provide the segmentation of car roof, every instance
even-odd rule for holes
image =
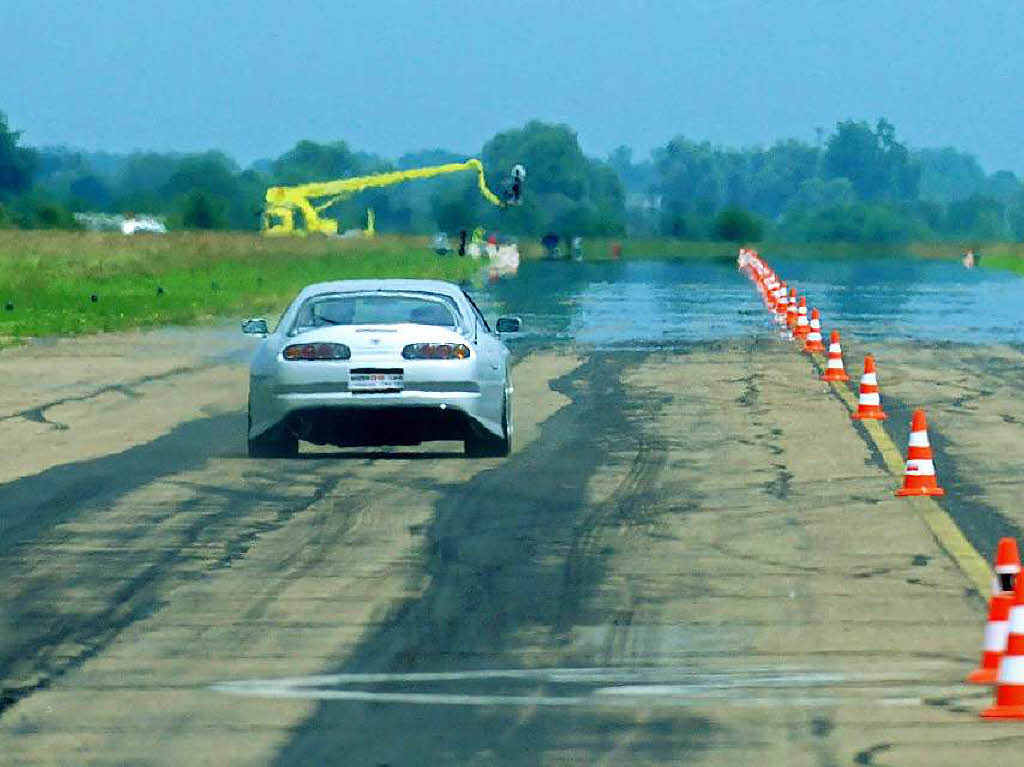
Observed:
[[[402,291],[434,293],[455,298],[462,297],[463,291],[459,286],[449,282],[439,280],[419,279],[352,279],[317,283],[306,286],[300,293],[298,298],[303,299],[313,296],[327,293],[348,292],[383,291]]]

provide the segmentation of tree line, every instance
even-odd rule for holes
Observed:
[[[373,208],[380,231],[425,233],[485,227],[519,235],[649,236],[746,241],[768,238],[796,241],[892,241],[940,239],[1024,240],[1024,185],[1010,170],[986,174],[974,156],[952,148],[911,149],[899,140],[890,122],[842,121],[818,144],[787,138],[767,147],[727,148],[678,136],[636,162],[629,147],[620,147],[604,158],[587,157],[571,127],[537,121],[496,134],[475,154],[434,148],[391,159],[351,148],[346,142],[300,141],[284,154],[241,167],[225,153],[87,152],[65,147],[28,148],[0,112],[0,228],[75,228],[74,212],[142,213],[164,215],[170,228],[257,230],[266,188],[451,162],[478,155],[484,162],[492,188],[500,188],[513,164],[524,163],[528,173],[523,205],[499,210],[481,199],[472,174],[442,177],[364,192],[325,211],[339,220],[341,230],[364,226],[366,208]]]

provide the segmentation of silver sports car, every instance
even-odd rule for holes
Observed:
[[[461,440],[470,456],[503,456],[509,454],[513,429],[507,348],[499,336],[519,331],[520,321],[514,317],[499,318],[493,332],[468,294],[456,285],[438,280],[340,280],[311,285],[302,290],[285,312],[272,334],[264,318],[243,321],[243,332],[265,338],[250,362],[248,445],[249,456],[283,457],[296,455],[299,440],[341,446],[413,445],[432,440]]]

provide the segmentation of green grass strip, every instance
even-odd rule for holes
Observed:
[[[38,336],[66,335],[168,325],[190,325],[221,317],[263,315],[275,317],[303,286],[313,282],[336,279],[404,277],[460,281],[474,278],[482,265],[469,259],[433,254],[423,238],[382,237],[370,240],[348,240],[317,238],[262,238],[254,235],[177,233],[155,236],[54,232],[0,232],[0,343]]]

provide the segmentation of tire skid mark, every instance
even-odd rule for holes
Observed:
[[[563,633],[570,629],[575,610],[574,595],[578,594],[592,575],[591,570],[598,559],[603,529],[617,524],[634,524],[643,522],[642,506],[644,498],[650,494],[657,478],[665,467],[666,451],[657,438],[640,434],[636,436],[638,446],[629,471],[607,500],[588,509],[584,517],[577,523],[569,552],[566,558],[562,588],[562,598],[566,606],[555,625],[556,632]],[[636,512],[641,512],[639,519]]]
[[[83,461],[56,465],[41,472],[0,484],[0,492],[4,500],[4,513],[0,517],[0,557],[42,533],[75,516],[82,510],[114,502],[119,498],[141,487],[163,478],[201,467],[212,457],[226,454],[224,438],[244,439],[244,413],[211,416],[182,423],[166,434],[146,443],[130,447],[123,451]]]
[[[524,450],[463,484],[446,489],[427,532],[423,569],[431,578],[418,596],[395,607],[374,633],[364,637],[338,671],[390,673],[522,666],[522,651],[532,647],[575,665],[624,651],[635,613],[628,603],[613,616],[618,625],[606,644],[578,658],[567,634],[581,620],[580,611],[604,580],[608,556],[602,531],[614,529],[617,536],[652,524],[656,481],[666,461],[665,445],[645,431],[642,420],[654,407],[644,392],[627,391],[621,379],[625,368],[644,362],[647,352],[593,352],[580,367],[550,385],[570,400],[541,426],[541,435]],[[502,755],[542,752],[557,743],[571,711],[536,717],[530,712],[511,722],[495,709],[471,707],[446,711],[436,722],[410,707],[351,702],[341,707],[324,701],[311,718],[299,726],[276,760],[281,764],[329,762],[338,753],[367,752],[366,728],[382,734],[370,763],[391,763],[389,754],[436,753],[434,726],[460,736],[445,742],[448,763],[493,763]],[[587,498],[591,481],[605,466],[618,464],[625,452],[630,467],[610,495],[595,504]],[[698,750],[715,725],[693,716],[693,747]],[[499,744],[488,734],[497,730],[505,733]],[[535,637],[524,648],[523,633]]]
[[[152,562],[124,580],[106,599],[109,607],[99,612],[81,616],[80,621],[67,613],[42,635],[36,634],[19,645],[4,647],[0,659],[0,684],[9,680],[0,690],[0,715],[26,696],[48,688],[53,682],[105,650],[131,625],[150,616],[164,605],[163,594],[175,584],[231,565],[234,560],[244,555],[259,537],[284,525],[294,516],[307,510],[335,492],[344,479],[342,475],[326,478],[314,471],[302,473],[300,479],[314,484],[312,491],[304,498],[291,498],[268,492],[273,485],[231,491],[220,488],[200,488],[196,496],[176,506],[176,515],[191,521],[174,538],[175,545],[159,554],[147,549],[132,552],[118,565],[128,571],[141,562]],[[212,530],[226,530],[231,537],[216,536],[223,542],[221,553],[211,558],[200,540]],[[28,614],[34,610],[32,592],[43,594],[51,589],[46,579],[40,579],[38,584],[18,600]],[[262,511],[273,510],[272,519],[251,519],[238,525],[245,512],[257,508]],[[357,495],[344,507],[358,513],[360,501]],[[320,559],[315,555],[302,565],[305,570],[314,567]],[[334,534],[343,536],[352,525],[348,523]],[[193,554],[197,549],[204,555],[198,566]],[[27,683],[11,684],[10,679],[28,679]],[[300,552],[289,559],[293,561],[308,553]],[[69,654],[69,646],[77,649]]]
[[[881,743],[862,750],[856,753],[853,762],[858,765],[873,766],[880,764],[873,760],[878,755],[892,749],[894,744],[890,743]]]

